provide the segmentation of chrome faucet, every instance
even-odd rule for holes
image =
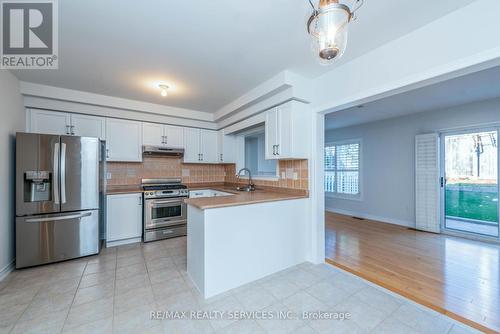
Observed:
[[[242,172],[248,172],[249,179],[248,181],[248,185],[244,187],[239,187],[238,185],[237,190],[240,191],[254,191],[255,189],[255,185],[254,185],[252,180],[251,171],[247,168],[243,168],[239,170],[237,176],[238,180],[240,179],[241,173]]]

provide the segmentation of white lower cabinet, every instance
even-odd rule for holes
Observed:
[[[123,194],[107,195],[106,204],[107,204],[106,213],[106,242],[108,246],[116,245],[139,241],[142,236],[142,193],[132,193],[128,194]]]
[[[120,119],[106,118],[106,151],[107,161],[119,161],[142,162],[142,122],[124,120]]]

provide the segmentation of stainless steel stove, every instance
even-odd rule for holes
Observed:
[[[186,235],[187,213],[187,207],[183,200],[189,196],[189,192],[186,186],[181,183],[181,179],[142,179],[142,184],[144,200],[143,211],[143,241],[147,242]]]

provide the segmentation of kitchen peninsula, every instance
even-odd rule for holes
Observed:
[[[196,286],[204,297],[208,298],[303,262],[306,260],[308,195],[306,190],[281,190],[270,188],[260,188],[253,192],[237,192],[232,186],[218,186],[209,188],[227,193],[231,195],[210,197],[192,198],[184,200],[188,206],[187,271]]]

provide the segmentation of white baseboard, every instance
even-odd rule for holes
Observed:
[[[415,228],[415,224],[414,222],[396,219],[385,217],[374,215],[346,210],[334,208],[326,208],[326,211],[340,214],[350,216],[377,221],[390,224],[402,226],[411,228]]]
[[[0,270],[0,281],[1,281],[7,277],[9,273],[13,271],[15,268],[15,259],[12,260],[12,261]]]
[[[113,241],[106,242],[106,246],[107,248],[112,247],[129,244],[141,242],[142,241],[142,237],[136,237],[138,238],[133,238],[121,240]]]

